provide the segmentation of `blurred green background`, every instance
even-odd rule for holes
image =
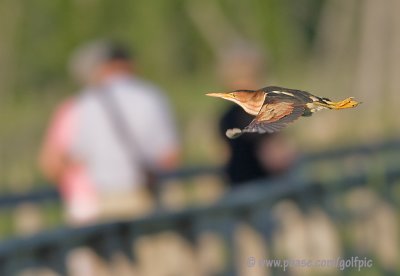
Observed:
[[[218,63],[225,52],[236,42],[245,42],[256,47],[266,58],[265,86],[272,85],[301,89],[336,101],[353,95],[364,103],[355,109],[341,112],[321,112],[311,118],[301,119],[283,131],[301,152],[308,153],[383,141],[399,136],[400,117],[397,112],[400,101],[400,1],[394,0],[196,0],[123,0],[116,1],[96,0],[0,0],[0,195],[6,195],[48,186],[39,172],[36,160],[43,136],[53,111],[62,100],[79,92],[80,87],[70,77],[67,66],[71,52],[83,43],[100,38],[110,38],[127,44],[136,53],[136,67],[139,74],[160,86],[167,94],[176,114],[183,146],[183,165],[219,165],[225,162],[224,145],[217,131],[217,121],[227,106],[226,102],[204,97],[204,93],[226,89],[218,76]],[[399,153],[390,149],[364,158],[356,154],[348,159],[316,163],[309,171],[309,178],[336,179],[359,172],[368,174],[367,189],[326,187],[333,200],[314,196],[348,216],[348,220],[329,220],[317,212],[302,212],[284,202],[278,208],[282,218],[292,222],[286,226],[296,231],[296,242],[315,237],[322,244],[326,243],[344,247],[343,251],[375,257],[379,255],[368,275],[381,275],[384,268],[396,275],[398,268],[398,227],[398,203],[400,192],[398,179],[391,187],[381,173],[387,168],[398,168]],[[62,220],[60,203],[45,202],[36,208],[31,204],[0,210],[0,238],[26,234],[60,225]],[[215,183],[210,179],[202,178],[192,183],[202,188],[207,196]],[[331,228],[340,233],[340,241],[322,235]],[[171,197],[175,207],[188,206],[187,200],[179,206],[175,197]],[[328,224],[328,230],[321,229],[318,220]],[[170,194],[181,196],[177,187]],[[360,274],[351,270],[345,275]],[[296,250],[305,247],[293,245]],[[282,241],[290,240],[282,235]]]
[[[48,121],[58,102],[78,91],[66,69],[69,55],[74,48],[89,40],[100,38],[111,38],[128,44],[136,53],[138,70],[142,76],[157,83],[169,95],[179,123],[184,149],[184,164],[218,164],[224,161],[221,155],[221,142],[216,130],[216,122],[225,106],[224,102],[204,97],[205,92],[223,88],[216,75],[216,64],[222,50],[237,38],[257,46],[265,54],[268,65],[265,85],[277,85],[307,90],[321,96],[337,99],[353,95],[364,102],[358,109],[339,113],[325,112],[306,120],[301,120],[286,130],[300,148],[311,151],[373,141],[396,135],[399,121],[395,113],[399,99],[400,77],[400,21],[396,13],[400,8],[398,1],[270,0],[233,1],[229,0],[209,1],[158,0],[143,1],[121,0],[117,2],[101,0],[0,0],[0,189],[4,192],[28,190],[42,182],[36,166],[37,153]]]

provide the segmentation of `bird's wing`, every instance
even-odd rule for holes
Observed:
[[[269,86],[261,89],[267,93],[267,99],[269,94],[270,97],[276,95],[282,97],[288,97],[304,103],[311,102],[318,98],[310,93],[306,91],[299,90],[280,87],[274,86]]]
[[[255,118],[243,131],[244,132],[272,133],[279,131],[285,127],[290,123],[302,116],[305,110],[305,106],[295,102],[287,101],[282,102],[268,103],[264,105],[261,109],[259,113]]]

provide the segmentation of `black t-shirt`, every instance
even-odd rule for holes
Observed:
[[[254,118],[254,117],[246,113],[240,106],[232,105],[224,114],[221,119],[219,126],[221,134],[228,144],[231,152],[231,156],[226,165],[226,174],[232,186],[236,186],[247,181],[271,176],[271,173],[264,169],[257,157],[257,151],[262,143],[272,135],[270,134],[247,133],[235,139],[230,139],[226,137],[225,133],[227,129],[234,128],[239,128],[241,129],[247,126]]]

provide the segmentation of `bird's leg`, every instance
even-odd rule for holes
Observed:
[[[329,105],[334,109],[340,109],[351,108],[355,107],[361,103],[356,101],[355,101],[353,97],[350,97],[348,98],[338,102],[333,102]]]
[[[356,101],[355,101],[353,97],[350,97],[338,102],[326,101],[325,101],[326,103],[317,102],[316,104],[323,106],[330,109],[337,109],[335,110],[341,109],[352,108],[357,106],[361,103]]]

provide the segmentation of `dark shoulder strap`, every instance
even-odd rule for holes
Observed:
[[[106,115],[109,120],[111,126],[114,130],[117,137],[122,146],[126,149],[132,167],[139,161],[139,166],[146,178],[145,180],[147,187],[152,194],[157,197],[158,193],[157,180],[158,176],[155,171],[151,169],[151,167],[146,164],[143,158],[144,156],[137,141],[134,136],[131,134],[129,126],[120,109],[117,101],[110,88],[104,88],[100,91],[98,91],[96,96],[98,99]]]
[[[96,93],[95,97],[97,97],[108,119],[111,126],[115,133],[120,144],[124,147],[126,151],[129,156],[129,159],[132,165],[137,162],[142,160],[140,148],[133,134],[131,134],[129,125],[123,115],[116,99],[112,92],[109,88],[102,88],[102,90],[97,92]],[[141,162],[141,166],[144,167],[143,164],[145,162]],[[139,158],[136,157],[139,155]]]

